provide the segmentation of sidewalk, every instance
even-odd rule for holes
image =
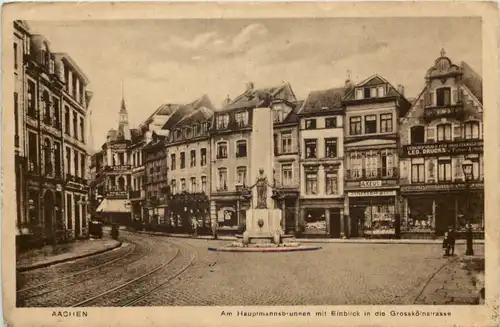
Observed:
[[[79,240],[71,243],[59,244],[54,246],[52,245],[48,245],[41,248],[29,250],[18,254],[16,260],[16,266],[18,271],[25,271],[45,267],[56,264],[90,256],[105,252],[121,246],[121,242],[113,239],[104,238],[102,239]]]
[[[301,243],[340,243],[373,244],[442,244],[442,239],[367,239],[359,238],[341,239],[319,238],[296,238],[297,241]],[[195,237],[191,234],[183,234],[169,233],[146,231],[136,231],[139,233],[159,236],[163,236],[179,238],[191,238],[213,240],[213,237],[209,235],[203,235]],[[235,241],[238,239],[234,236],[219,236],[217,240],[230,241]],[[466,244],[466,240],[457,240],[456,245]],[[484,240],[474,240],[474,244],[484,244]]]

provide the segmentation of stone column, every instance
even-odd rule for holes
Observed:
[[[324,211],[325,211],[325,215],[326,227],[327,236],[330,237],[331,233],[330,215],[330,208],[325,208]]]
[[[344,208],[341,208],[340,211],[340,227],[341,229],[340,234],[340,238],[344,238],[346,236],[344,230],[345,232],[345,220],[344,215],[345,211]]]
[[[237,224],[238,228],[241,222],[240,219],[240,201],[238,198],[236,201],[236,212]]]
[[[282,218],[283,230],[286,234],[286,202],[284,198],[282,201],[281,207],[282,213]]]

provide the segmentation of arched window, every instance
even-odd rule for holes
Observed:
[[[452,131],[451,124],[447,123],[443,124],[441,124],[437,125],[437,141],[451,141],[452,139]]]
[[[223,159],[228,157],[228,143],[224,141],[222,142],[217,143],[217,159]]]
[[[480,136],[479,129],[479,125],[480,125],[478,121],[469,121],[464,123],[464,135],[465,139],[479,139],[479,134]]]
[[[44,170],[46,175],[52,175],[52,164],[51,151],[52,151],[51,147],[51,143],[49,139],[47,137],[44,141],[43,149],[44,157]]]
[[[122,176],[118,178],[118,190],[120,191],[124,191],[125,189],[125,180]]]
[[[410,140],[411,144],[415,144],[424,143],[425,141],[425,127],[420,125],[416,126],[411,127],[410,132],[411,133]]]

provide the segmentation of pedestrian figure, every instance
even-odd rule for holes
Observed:
[[[445,249],[445,256],[447,256],[454,255],[455,239],[455,237],[452,228],[450,228],[445,234],[443,242],[443,249]]]
[[[192,218],[192,223],[193,233],[196,238],[198,235],[198,223],[195,217]]]
[[[473,246],[473,235],[472,226],[471,224],[467,224],[466,239],[467,246],[465,255],[471,256],[474,255]]]

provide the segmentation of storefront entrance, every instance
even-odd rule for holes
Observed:
[[[341,221],[342,217],[340,208],[333,208],[331,209],[330,210],[330,237],[335,238],[340,238],[341,236]]]
[[[396,212],[395,197],[390,195],[389,197],[357,197],[349,198],[349,211],[351,219],[351,237],[391,237],[395,235]]]
[[[54,236],[53,233],[54,233],[53,229],[54,209],[54,197],[53,193],[49,190],[47,190],[44,195],[44,199],[43,197],[44,202],[43,204],[44,208],[43,213],[44,211],[44,224],[45,238],[50,241],[52,241]]]

